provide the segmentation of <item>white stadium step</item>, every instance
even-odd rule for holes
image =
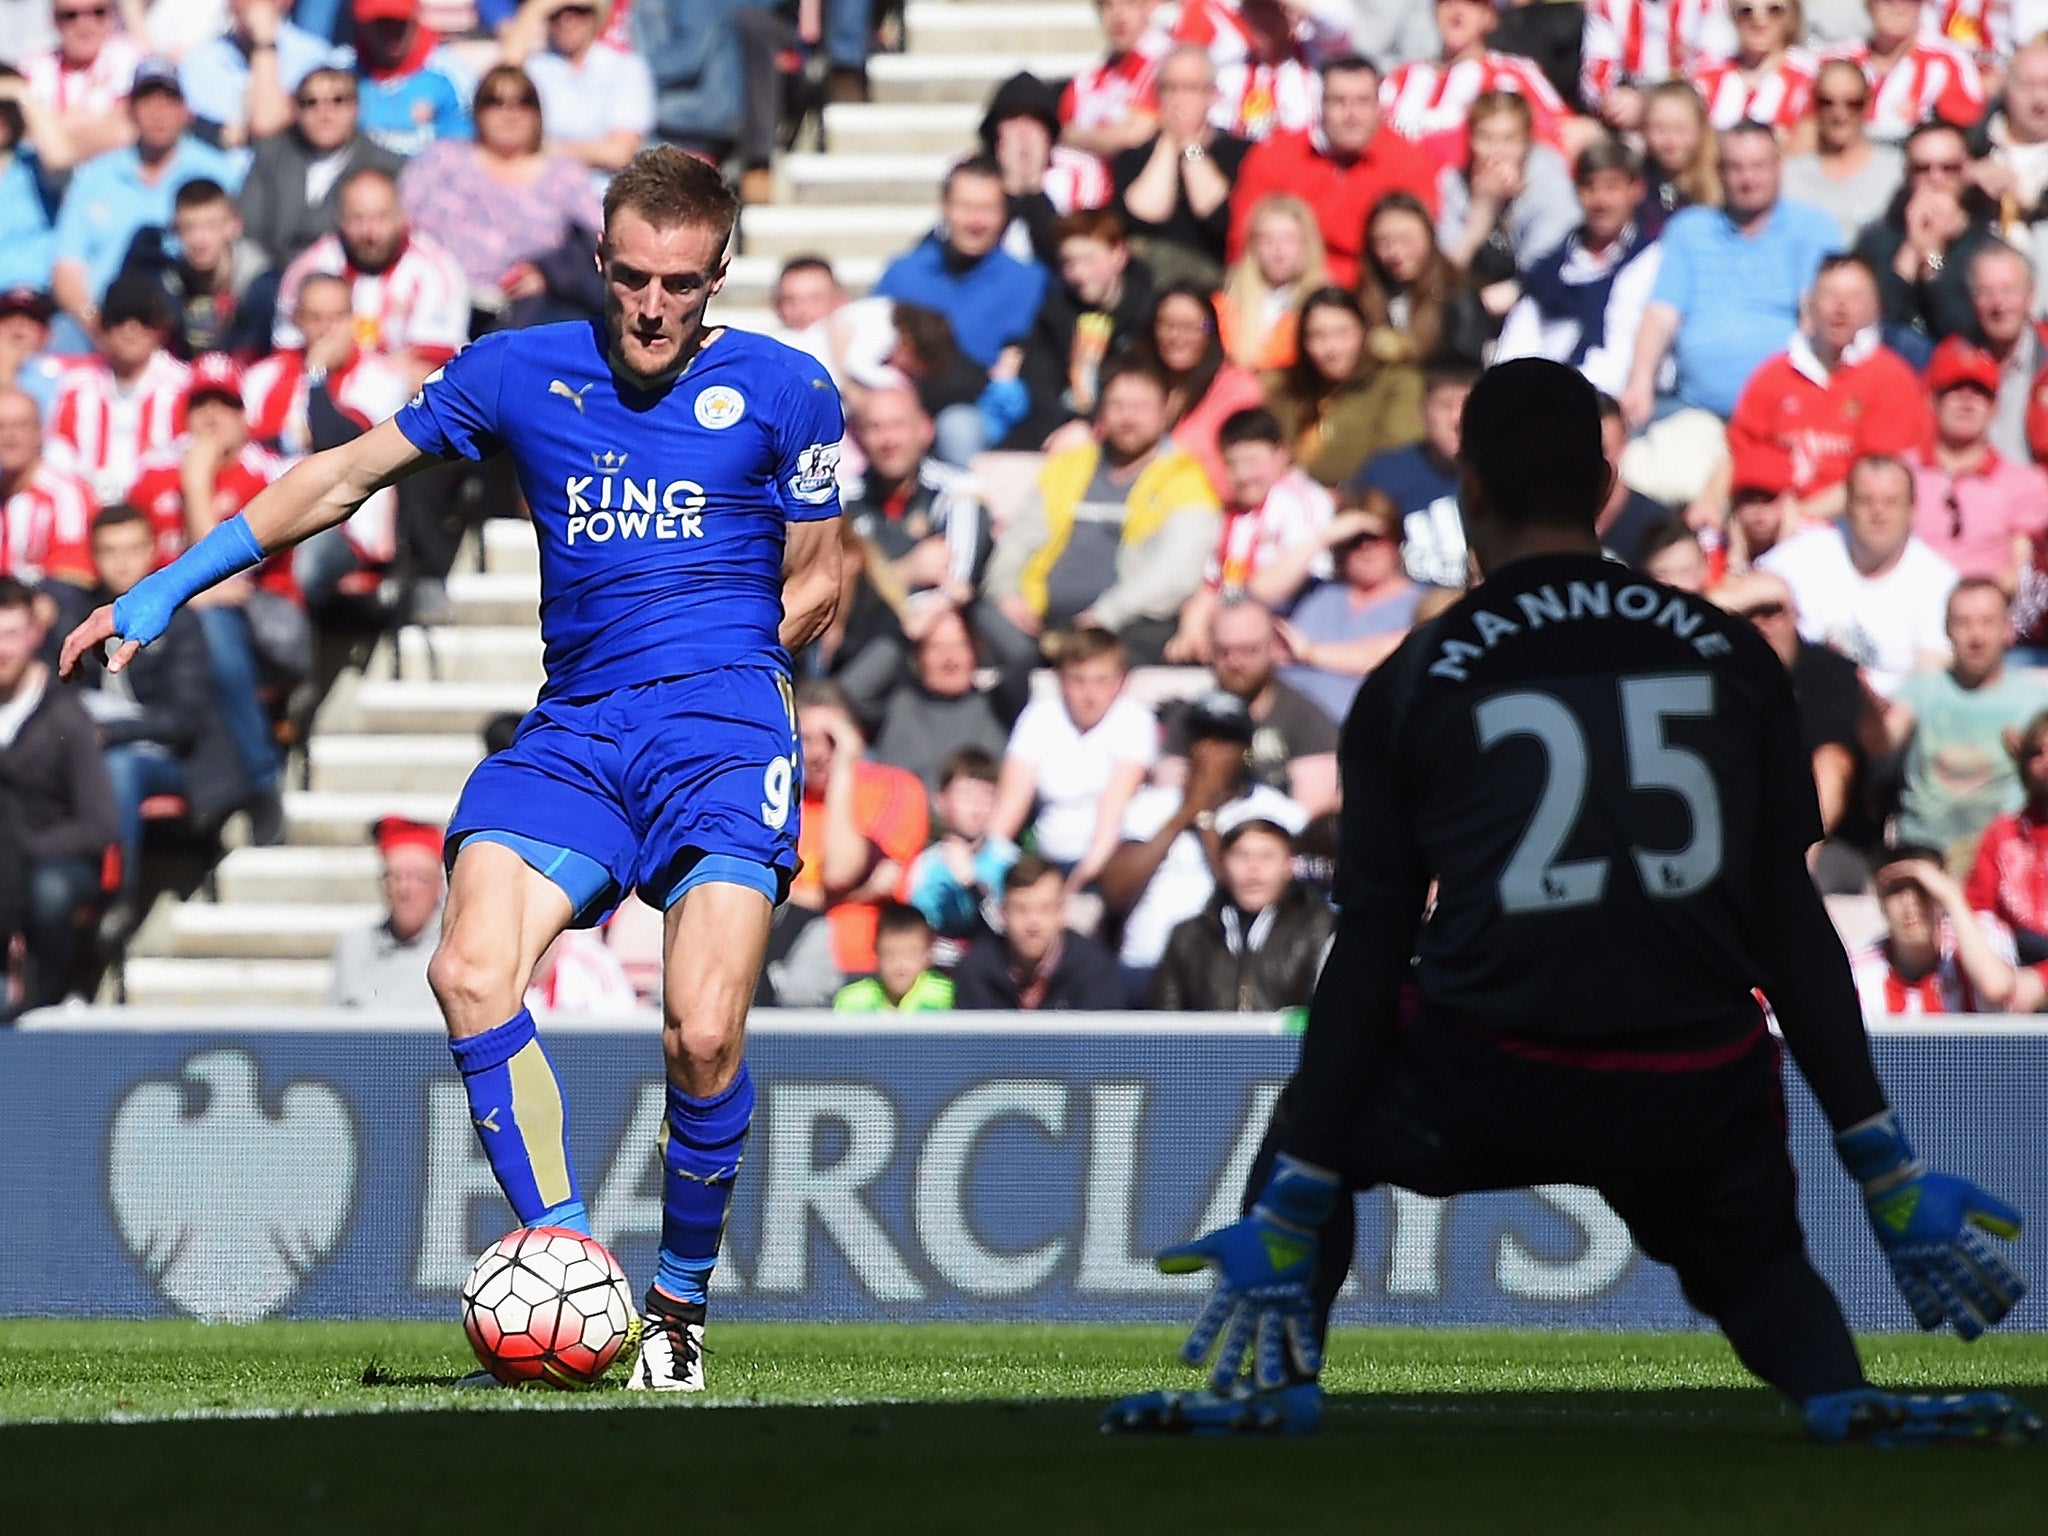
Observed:
[[[740,249],[746,254],[784,258],[799,254],[817,254],[836,262],[857,254],[890,258],[914,246],[935,225],[937,185],[923,198],[912,203],[824,209],[814,206],[783,204],[752,205],[741,212]],[[730,324],[741,322],[720,310],[717,317]]]
[[[285,793],[283,800],[290,843],[356,847],[368,842],[374,822],[386,815],[395,815],[443,826],[455,805],[456,793],[429,791],[385,792],[297,791]]]
[[[494,517],[485,521],[480,529],[484,571],[493,574],[524,574],[538,572],[537,545],[530,522],[525,517]],[[474,546],[467,546],[459,558],[460,569],[473,569],[475,558]]]
[[[447,591],[459,625],[520,625],[532,627],[538,624],[539,582],[536,570],[482,573],[457,571],[448,576]]]
[[[526,712],[535,704],[539,683],[497,682],[365,682],[357,691],[359,730],[371,733],[479,733],[494,715]]]
[[[1100,49],[1081,51],[1003,49],[994,51],[912,52],[871,57],[868,69],[872,99],[884,102],[938,101],[985,103],[998,83],[1025,70],[1050,83],[1066,80],[1099,62]]]
[[[324,1001],[333,969],[326,960],[247,960],[134,957],[122,968],[128,1003],[138,1006],[218,1006],[231,1000],[236,1006],[312,1007]]]
[[[977,132],[985,110],[981,103],[918,102],[914,103],[835,103],[823,107],[825,145],[830,153],[919,152],[962,153],[977,147]]]
[[[317,791],[362,792],[441,792],[458,788],[484,754],[478,734],[388,734],[318,734],[309,743],[310,788]]]
[[[168,941],[172,955],[183,958],[278,960],[325,960],[331,956],[336,940],[342,933],[377,923],[384,909],[377,903],[225,903],[187,902],[170,914]]]
[[[894,154],[791,153],[782,157],[778,169],[788,202],[803,205],[820,204],[861,206],[877,202],[915,203],[921,198],[936,202],[944,175],[956,156],[948,153]]]
[[[228,852],[215,871],[215,885],[222,903],[376,902],[379,897],[379,859],[375,849],[365,844],[346,847],[295,846],[247,847]]]
[[[399,674],[402,681],[539,684],[542,679],[542,642],[537,628],[530,623],[523,625],[458,625],[429,629],[409,625],[398,633]]]
[[[1081,3],[1008,3],[996,0],[964,6],[948,0],[912,0],[905,8],[905,28],[909,55],[982,50],[1039,56],[1063,51],[1087,55],[1091,64],[1106,48],[1092,5]]]

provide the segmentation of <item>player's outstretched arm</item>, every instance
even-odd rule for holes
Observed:
[[[145,578],[115,603],[98,608],[64,640],[59,673],[68,676],[82,654],[112,638],[123,641],[109,662],[110,671],[121,672],[140,648],[161,636],[178,607],[217,583],[258,563],[269,554],[343,522],[372,494],[423,467],[431,459],[388,420],[351,441],[302,460],[251,501],[241,514],[220,524],[167,567]]]
[[[779,634],[783,645],[793,656],[825,632],[836,614],[842,590],[841,521],[837,517],[789,523],[787,528],[784,563],[783,616]]]

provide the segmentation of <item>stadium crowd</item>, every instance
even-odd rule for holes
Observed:
[[[1502,6],[1474,0],[1097,0],[1104,57],[1071,80],[1007,79],[937,192],[936,224],[856,299],[821,255],[786,261],[773,295],[780,333],[821,360],[844,395],[847,591],[831,633],[799,661],[803,870],[777,922],[760,1002],[853,1010],[1150,1007],[1260,1011],[1305,1005],[1324,949],[1338,730],[1358,681],[1471,579],[1456,506],[1460,407],[1481,366],[1532,354],[1575,365],[1602,391],[1615,487],[1599,525],[1613,558],[1751,618],[1792,675],[1829,836],[1813,864],[1825,892],[1875,896],[1884,926],[1855,962],[1873,1012],[2039,1008],[2048,985],[2048,572],[2048,294],[2048,7],[2026,0],[1606,0]],[[226,0],[0,0],[0,935],[10,934],[4,1011],[63,998],[96,945],[132,930],[151,819],[281,839],[284,758],[303,746],[304,698],[337,640],[452,618],[444,580],[477,519],[525,515],[501,466],[452,465],[373,498],[348,524],[214,591],[124,675],[60,686],[48,664],[63,630],[237,511],[295,459],[387,418],[430,372],[482,333],[602,312],[596,245],[605,180],[647,142],[671,142],[726,163],[749,204],[775,197],[774,160],[816,102],[865,100],[869,51],[902,31],[867,0],[736,6],[721,0]],[[438,828],[379,822],[386,921],[343,942],[335,1002],[418,1007],[441,895]],[[603,937],[572,933],[544,961],[534,1001],[563,1009],[626,1008],[651,985],[646,911],[630,901]]]

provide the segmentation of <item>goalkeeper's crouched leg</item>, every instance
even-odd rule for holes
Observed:
[[[1867,1386],[1856,1348],[1834,1295],[1800,1246],[1783,1250],[1763,1263],[1748,1284],[1724,1291],[1681,1273],[1687,1299],[1719,1325],[1740,1360],[1751,1372],[1799,1405],[1821,1395],[1854,1392]]]

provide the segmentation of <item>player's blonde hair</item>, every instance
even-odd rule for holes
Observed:
[[[612,178],[604,196],[603,213],[607,231],[621,210],[632,210],[658,229],[687,224],[707,226],[719,231],[721,246],[729,240],[738,215],[739,199],[716,166],[672,146],[660,145],[642,150]]]

